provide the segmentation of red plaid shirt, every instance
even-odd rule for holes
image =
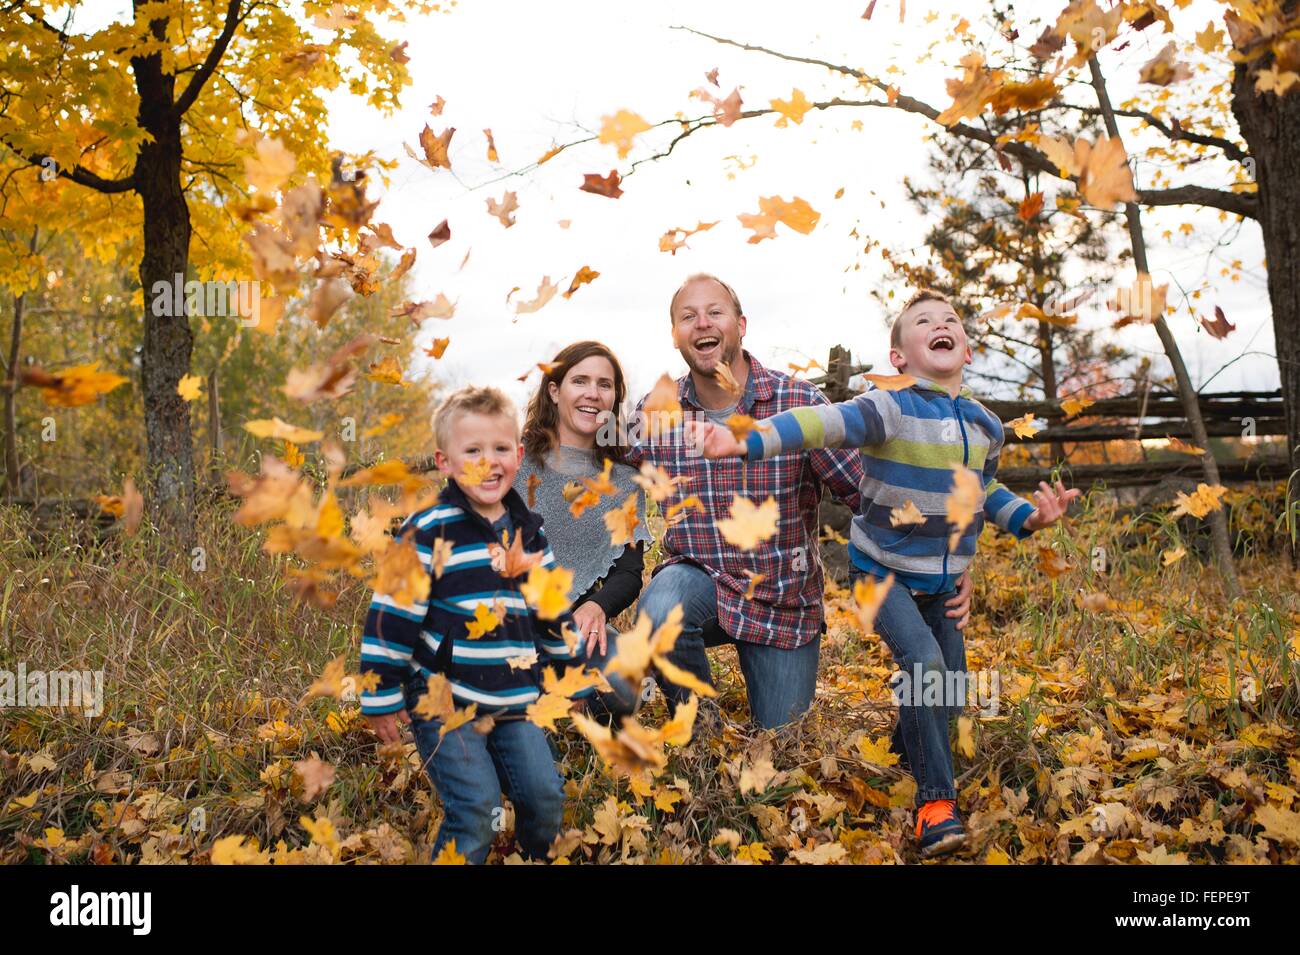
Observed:
[[[668,528],[662,543],[667,556],[660,566],[686,560],[702,565],[715,580],[719,623],[733,639],[793,650],[819,636],[823,626],[823,572],[819,549],[818,507],[823,485],[856,513],[863,470],[858,449],[819,449],[786,454],[753,463],[740,458],[709,460],[690,454],[679,428],[632,445],[628,459],[635,467],[648,460],[674,476],[689,475],[693,479],[680,489],[678,500],[695,494],[704,506],[704,512],[687,508],[684,519]],[[745,351],[751,372],[738,411],[759,420],[798,406],[830,403],[814,385],[767,369]],[[736,493],[758,504],[774,496],[779,510],[777,534],[751,551],[742,551],[724,539],[713,522],[728,516]],[[703,418],[706,410],[698,403],[689,373],[678,380],[678,396],[687,417]],[[751,580],[744,571],[763,575],[750,600],[743,599]],[[636,408],[640,418],[643,398]]]

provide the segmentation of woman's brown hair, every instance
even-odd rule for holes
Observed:
[[[621,419],[622,408],[626,395],[626,384],[621,366],[613,352],[604,343],[588,340],[571,344],[560,350],[550,364],[550,371],[545,373],[537,390],[529,403],[522,435],[522,440],[526,453],[539,463],[543,462],[547,453],[558,444],[558,406],[549,396],[549,386],[552,382],[559,388],[572,367],[590,357],[599,356],[608,360],[613,370],[614,381],[613,434],[621,439],[623,435]],[[621,464],[625,458],[625,449],[619,442],[603,445],[598,442],[595,448],[596,458],[603,463],[607,458]],[[601,431],[607,431],[607,423],[601,426]]]

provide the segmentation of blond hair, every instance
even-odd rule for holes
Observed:
[[[901,319],[906,312],[915,305],[928,301],[935,301],[951,305],[951,301],[948,296],[937,290],[929,288],[922,288],[911,295],[901,308],[891,325],[890,348],[899,348],[901,340]]]
[[[737,316],[743,315],[743,311],[737,294],[730,285],[711,273],[699,272],[687,277],[674,293],[670,301],[670,324],[676,321],[674,310],[676,299],[687,286],[698,281],[713,281],[722,287],[728,294]]]
[[[449,395],[439,406],[433,416],[432,424],[436,446],[443,450],[450,437],[450,432],[456,421],[464,415],[474,413],[489,416],[501,416],[509,418],[515,428],[516,439],[518,435],[517,411],[514,404],[500,389],[488,386],[466,386]]]

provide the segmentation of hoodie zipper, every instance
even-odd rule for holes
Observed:
[[[963,458],[962,463],[964,467],[969,467],[969,442],[960,405],[961,396],[950,397],[954,414],[958,422],[963,444]],[[951,548],[945,546],[942,568],[942,579],[940,592],[945,592],[948,588],[948,562]]]

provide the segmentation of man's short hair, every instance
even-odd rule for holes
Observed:
[[[940,291],[929,288],[923,288],[912,294],[904,304],[891,324],[891,331],[890,344],[891,348],[898,348],[900,344],[901,329],[900,324],[901,319],[908,309],[920,303],[928,301],[936,301],[951,305],[951,301],[949,297]]]
[[[722,287],[728,294],[738,317],[744,314],[737,294],[730,285],[711,273],[699,272],[687,277],[674,293],[670,301],[670,324],[675,323],[675,314],[674,310],[676,299],[686,286],[696,281],[713,281]]]
[[[491,416],[498,415],[509,418],[518,436],[518,425],[516,407],[506,394],[496,387],[484,386],[466,386],[449,395],[439,406],[434,414],[432,422],[436,447],[443,449],[450,437],[450,432],[455,422],[464,415],[474,413]]]

